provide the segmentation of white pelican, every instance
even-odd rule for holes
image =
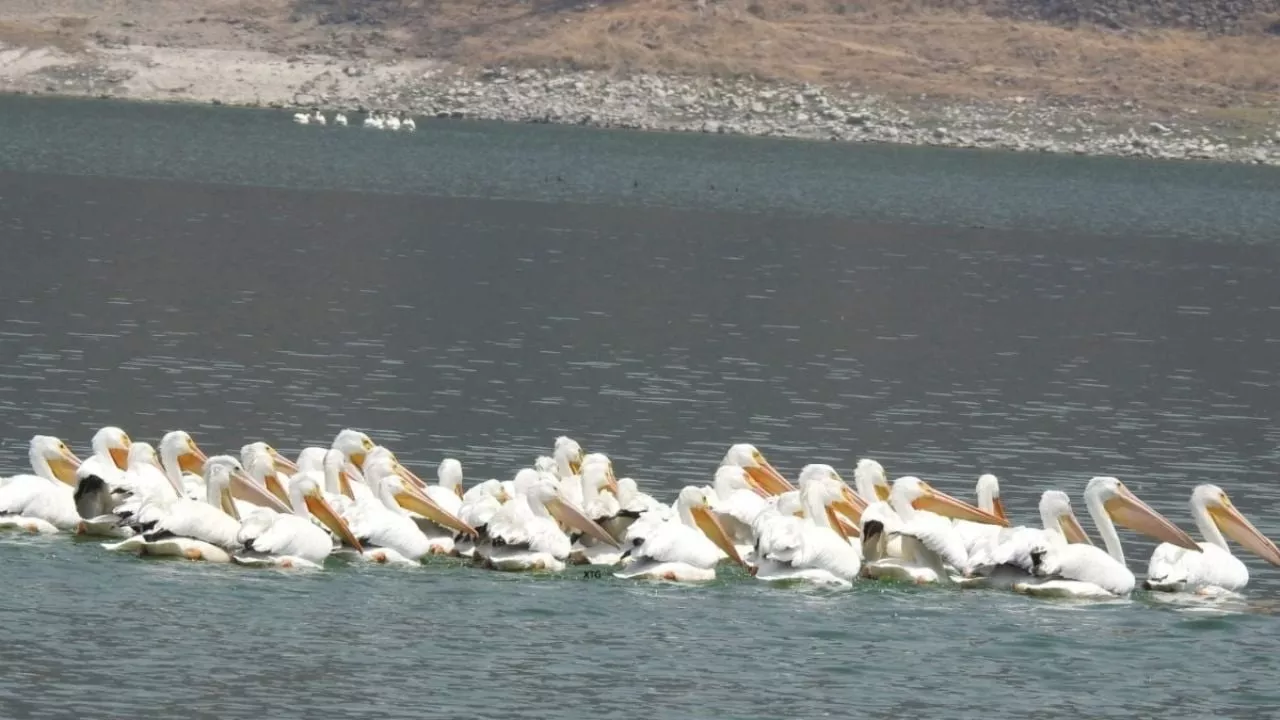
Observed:
[[[585,462],[581,471],[581,493],[583,500],[581,508],[584,515],[601,525],[608,532],[607,523],[617,516],[622,509],[616,498],[618,488],[611,465],[606,462]],[[607,544],[584,534],[574,541],[569,561],[574,564],[614,565],[620,562],[622,551],[616,542]],[[610,537],[617,540],[617,536],[610,532]]]
[[[384,129],[384,122],[377,112],[372,112],[366,116],[363,122],[364,127],[372,129]]]
[[[687,486],[681,490],[674,507],[675,517],[656,523],[624,554],[625,566],[613,574],[615,578],[662,580],[677,582],[701,582],[715,580],[716,566],[722,557],[726,556],[744,567],[748,567],[711,509],[709,494],[699,487]],[[631,529],[637,531],[638,522]]]
[[[1245,588],[1250,578],[1246,565],[1231,553],[1226,540],[1227,536],[1273,565],[1280,566],[1280,549],[1252,525],[1236,508],[1223,490],[1213,484],[1201,484],[1194,489],[1190,502],[1191,511],[1197,527],[1205,541],[1200,543],[1198,552],[1164,542],[1156,548],[1150,560],[1144,585],[1145,589],[1169,592],[1194,592],[1200,594],[1216,594],[1222,591],[1235,592]]]
[[[580,473],[586,456],[580,444],[567,436],[561,436],[555,439],[553,455],[555,463],[555,473],[560,482],[560,488],[564,498],[580,508],[582,503]],[[535,465],[535,469],[542,470]]]
[[[766,535],[757,541],[755,577],[764,581],[798,581],[848,586],[859,575],[862,562],[860,550],[851,544],[837,513],[850,517],[859,517],[866,506],[840,478],[830,465],[810,464],[803,469],[799,478],[799,500],[804,512],[804,519],[779,513],[764,529]]]
[[[80,479],[92,475],[97,476],[113,489],[118,488],[128,465],[128,457],[131,439],[122,429],[112,426],[106,426],[97,431],[91,440],[92,454],[79,466],[77,475]]]
[[[286,486],[288,476],[298,472],[299,466],[286,458],[267,443],[259,441],[244,445],[240,451],[242,468],[258,468],[261,476],[255,475],[255,479],[259,480],[265,488],[287,506],[290,501]]]
[[[366,433],[347,428],[340,431],[335,438],[331,447],[344,453],[346,460],[353,466],[356,471],[361,472],[366,457],[376,446]]]
[[[744,468],[736,465],[722,465],[716,471],[713,482],[715,499],[711,507],[722,527],[736,546],[739,555],[744,556],[751,552],[756,540],[753,529],[753,524],[760,513],[770,506],[765,497],[770,497],[764,489],[754,483]]]
[[[309,114],[303,113],[295,113],[293,116],[293,121],[298,124],[306,125],[311,122],[311,118]]]
[[[966,587],[996,587],[1011,588],[1013,583],[1025,581],[1032,577],[1035,569],[1033,555],[1038,548],[1069,543],[1091,543],[1073,511],[1068,496],[1061,491],[1049,490],[1042,494],[1039,506],[1042,528],[1022,526],[1003,529],[985,545],[980,545],[969,555],[969,566],[965,571],[966,576],[957,582]]]
[[[312,116],[312,122],[318,125],[322,126],[326,125],[326,119],[324,115],[323,115],[317,108]]]
[[[400,120],[393,114],[386,116],[384,123],[385,129],[395,131],[399,130],[401,126]]]
[[[979,547],[986,547],[1004,530],[1001,526],[964,520],[956,520],[953,524],[956,531],[965,545],[967,553],[971,556]],[[983,474],[978,478],[976,486],[977,508],[1002,519],[1008,520],[1000,497],[999,479],[994,474]]]
[[[238,538],[246,550],[265,556],[268,563],[283,567],[320,566],[334,549],[334,537],[311,521],[313,517],[346,543],[362,553],[364,548],[345,522],[325,499],[313,474],[302,473],[291,482],[289,490],[293,513],[269,514],[258,514],[242,523]],[[236,561],[252,563],[252,558],[236,556]]]
[[[866,577],[920,583],[946,582],[950,578],[948,566],[960,573],[968,566],[968,556],[964,544],[949,518],[968,520],[1006,526],[1009,522],[935,489],[920,479],[912,476],[897,478],[892,487],[889,503],[875,502],[868,506],[861,516],[862,549],[865,562],[863,572]]]
[[[59,530],[75,530],[81,522],[73,498],[74,489],[78,482],[76,472],[82,463],[60,439],[51,436],[36,435],[29,442],[29,461],[34,475],[23,474],[9,477],[0,487],[0,527],[9,527],[34,532],[47,533]]]
[[[1051,544],[1037,548],[1031,553],[1036,575],[1049,580],[1014,584],[1014,590],[1031,595],[1049,597],[1104,598],[1129,595],[1135,585],[1135,577],[1126,565],[1120,540],[1115,527],[1117,523],[1158,540],[1196,551],[1200,550],[1191,537],[1144,503],[1115,477],[1095,477],[1089,481],[1084,494],[1086,506],[1107,548],[1106,552],[1094,546],[1080,543],[1063,545]]]
[[[337,112],[334,118],[334,122],[336,126],[346,127],[348,125],[348,121],[346,115],[341,112]]]
[[[402,120],[401,127],[403,129],[412,132],[416,130],[416,123],[411,117],[407,117]]]
[[[449,554],[454,550],[453,534],[459,533],[474,536],[476,531],[443,509],[423,493],[421,489],[407,478],[408,472],[388,453],[371,456],[366,462],[366,478],[378,502],[365,504],[353,509],[350,515],[352,533],[370,546],[394,550],[398,555],[416,561],[429,554]],[[410,511],[429,519],[439,527],[448,528],[443,537],[431,537],[425,534],[416,518],[409,516]]]
[[[760,488],[768,495],[777,495],[796,489],[769,463],[755,446],[748,444],[736,444],[731,446],[722,460],[721,465],[729,465],[741,467],[751,478],[754,485]]]
[[[615,543],[605,530],[584,515],[561,495],[560,484],[555,477],[524,468],[516,475],[514,496],[495,513],[487,524],[487,539],[476,547],[475,556],[491,569],[512,571],[535,570],[561,571],[571,550],[571,541],[556,521],[584,533],[606,544]]]

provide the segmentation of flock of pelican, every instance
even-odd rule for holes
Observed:
[[[416,123],[411,116],[392,113],[380,113],[374,110],[363,119],[363,127],[371,129],[397,131],[401,130],[412,132],[416,130]],[[328,122],[325,115],[318,109],[314,109],[311,113],[294,113],[293,120],[296,124],[325,126]],[[333,122],[335,126],[348,127],[348,117],[342,112],[336,112]]]
[[[1280,565],[1280,550],[1244,517],[1219,487],[1197,486],[1189,503],[1201,544],[1151,508],[1115,477],[1094,477],[1084,491],[1084,503],[1106,550],[1092,544],[1063,491],[1047,490],[1039,500],[1040,526],[1009,526],[995,475],[980,476],[974,506],[907,475],[890,482],[879,462],[860,459],[849,486],[831,465],[807,464],[793,485],[750,444],[732,445],[708,486],[685,486],[669,506],[642,492],[632,478],[617,478],[607,455],[586,452],[570,437],[557,438],[553,450],[507,480],[487,480],[464,490],[462,464],[451,458],[439,463],[436,483],[426,483],[363,432],[344,428],[327,448],[307,447],[292,461],[264,442],[249,443],[236,455],[207,456],[186,431],[169,431],[156,446],[131,440],[121,428],[104,427],[92,438],[92,455],[82,462],[59,438],[37,434],[29,443],[30,473],[0,479],[0,529],[102,536],[106,550],[198,560],[284,567],[321,567],[334,552],[376,563],[416,564],[430,554],[468,558],[482,567],[505,571],[560,571],[570,564],[612,567],[616,578],[695,582],[712,580],[723,563],[737,564],[758,581],[847,585],[865,579],[1005,589],[1036,596],[1106,598],[1129,595],[1137,583],[1125,560],[1117,525],[1158,540],[1143,585],[1147,590],[1215,594],[1237,592],[1248,584],[1248,570],[1227,546],[1228,537],[1273,565]]]

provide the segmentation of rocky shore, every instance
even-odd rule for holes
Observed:
[[[1255,113],[1243,120],[1208,119],[1195,110],[1173,113],[1148,109],[1133,101],[1104,104],[1019,96],[997,101],[957,101],[925,96],[891,97],[860,92],[849,87],[736,79],[507,68],[463,68],[434,60],[356,60],[319,56],[279,56],[269,52],[107,45],[76,52],[0,45],[0,92],[160,101],[207,102],[224,105],[345,111],[357,125],[361,111],[399,112],[411,115],[585,125],[594,127],[783,137],[1071,154],[1206,160],[1280,166],[1280,112]]]

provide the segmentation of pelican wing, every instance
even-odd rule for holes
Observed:
[[[695,567],[705,569],[714,568],[724,554],[703,533],[676,520],[672,519],[663,523],[648,534],[643,543],[631,550],[631,556],[639,562],[647,561],[658,563],[682,563]]]

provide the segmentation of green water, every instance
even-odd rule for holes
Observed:
[[[290,454],[349,425],[367,430],[424,475],[446,453],[462,460],[469,481],[508,476],[567,432],[667,501],[685,483],[705,483],[730,442],[755,442],[791,477],[806,462],[831,462],[847,474],[862,455],[968,498],[979,472],[996,472],[1014,520],[1034,523],[1038,493],[1054,486],[1078,497],[1091,474],[1114,474],[1188,530],[1186,499],[1195,483],[1216,481],[1267,535],[1280,535],[1275,478],[1280,442],[1280,295],[1276,295],[1280,173],[1270,169],[974,153],[427,121],[415,135],[296,127],[281,113],[0,98],[0,283],[6,302],[0,334],[0,473],[22,471],[31,433],[57,433],[82,453],[94,429],[110,422],[147,441],[180,426],[212,453],[263,437]],[[659,717],[663,718],[1260,716],[1276,705],[1278,570],[1247,557],[1253,579],[1244,597],[1210,606],[1146,596],[1106,603],[1050,603],[997,592],[860,584],[848,591],[769,587],[731,569],[703,588],[625,582],[576,570],[549,576],[508,576],[445,561],[406,570],[332,561],[322,573],[258,571],[110,555],[90,541],[1,536],[0,717]],[[1152,544],[1125,534],[1129,565],[1141,577]]]

